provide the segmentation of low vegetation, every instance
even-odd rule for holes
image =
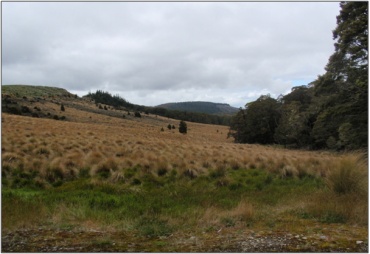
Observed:
[[[179,122],[165,118],[162,122],[150,121],[128,124],[126,119],[113,118],[107,126],[97,120],[106,121],[103,116],[93,115],[97,123],[83,123],[51,120],[4,114],[2,118],[2,229],[4,233],[22,228],[31,228],[39,226],[54,228],[89,228],[118,231],[155,239],[175,234],[200,234],[204,232],[215,232],[223,228],[241,228],[253,230],[269,230],[289,232],[306,232],[319,223],[340,223],[344,225],[366,227],[368,221],[367,208],[367,167],[359,153],[341,154],[292,150],[266,146],[237,144],[226,138],[227,127],[188,123],[188,135],[182,135],[176,130],[161,131],[152,125],[173,125]],[[64,111],[73,115],[73,109]]]

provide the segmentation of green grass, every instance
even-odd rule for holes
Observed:
[[[80,178],[66,182],[54,187],[49,187],[45,189],[32,187],[12,188],[6,187],[2,189],[3,213],[3,218],[8,224],[21,225],[27,221],[37,224],[49,223],[54,224],[75,226],[84,221],[94,221],[97,225],[108,226],[113,226],[117,228],[134,231],[141,235],[153,237],[167,235],[176,230],[191,230],[197,228],[199,221],[207,209],[218,209],[222,211],[229,211],[236,207],[241,201],[246,199],[259,209],[265,209],[270,206],[277,206],[282,204],[293,196],[303,198],[323,186],[323,182],[314,178],[283,178],[258,169],[241,169],[237,170],[227,170],[222,174],[216,176],[212,173],[191,179],[180,175],[174,178],[173,174],[160,175],[143,175],[140,179],[141,185],[132,185],[128,183],[112,183],[108,180],[100,177],[92,178]],[[235,226],[238,221],[236,217],[224,216],[219,219],[220,224],[229,227]],[[45,211],[40,215],[32,213],[26,215],[23,209],[32,210],[37,208]],[[256,211],[257,217],[264,212]],[[220,186],[220,181],[226,183]],[[9,209],[13,209],[12,216]]]

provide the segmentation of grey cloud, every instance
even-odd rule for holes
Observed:
[[[18,83],[44,85],[57,85],[82,94],[95,89],[104,89],[120,94],[128,100],[141,104],[153,105],[167,102],[171,98],[182,100],[219,100],[240,106],[259,96],[258,93],[265,92],[278,95],[289,90],[294,80],[308,80],[313,79],[323,72],[328,59],[334,50],[331,31],[335,28],[336,22],[335,16],[339,14],[339,3],[301,2],[258,2],[221,3],[163,2],[157,3],[137,2],[5,2],[2,9],[3,19],[3,56],[2,60],[3,84]]]

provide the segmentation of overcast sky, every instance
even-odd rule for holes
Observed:
[[[174,101],[206,101],[226,103],[236,107],[240,107],[264,94],[270,93],[274,97],[288,93],[293,86],[308,84],[322,74],[330,56],[334,51],[332,31],[336,26],[336,18],[340,10],[338,2],[149,2],[2,2],[2,84],[24,84],[62,87],[81,96],[98,89],[119,95],[132,103],[151,106]]]

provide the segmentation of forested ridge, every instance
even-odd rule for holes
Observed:
[[[246,104],[232,120],[229,134],[239,143],[281,144],[287,147],[317,149],[350,150],[368,148],[368,2],[340,2],[341,11],[337,18],[337,26],[333,33],[335,52],[331,55],[325,68],[326,72],[308,85],[291,88],[291,93],[274,99],[269,95],[263,95],[255,101]]]
[[[208,124],[225,125],[230,125],[231,116],[214,115],[204,113],[183,111],[181,110],[172,110],[160,107],[151,107],[133,104],[127,101],[123,98],[118,95],[112,95],[108,92],[98,90],[94,93],[88,93],[85,97],[90,98],[95,101],[96,104],[104,104],[112,106],[118,109],[125,109],[148,114],[150,113],[153,114],[170,118],[186,121],[202,123]]]
[[[172,110],[176,110],[202,113],[220,115],[230,115],[234,114],[239,110],[236,108],[232,107],[228,104],[222,103],[218,103],[199,101],[190,101],[186,102],[180,102],[161,104],[156,107],[160,107]]]

